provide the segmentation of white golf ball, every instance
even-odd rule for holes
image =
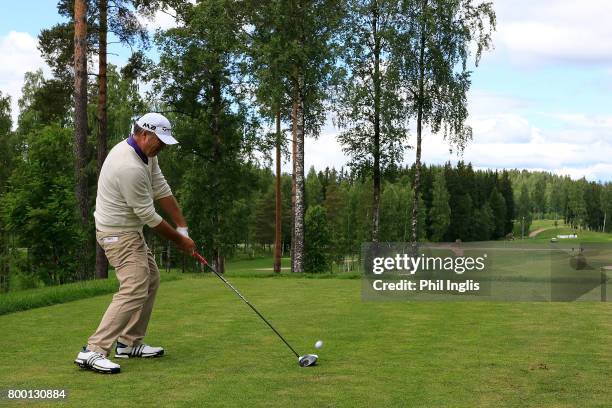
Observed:
[[[323,345],[323,341],[322,340],[318,340],[315,344],[315,348],[319,349],[322,348]]]

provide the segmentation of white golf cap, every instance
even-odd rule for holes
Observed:
[[[166,117],[161,114],[153,112],[151,112],[144,115],[137,120],[136,124],[142,128],[148,131],[154,132],[161,141],[166,144],[169,145],[180,143],[176,139],[172,137],[171,132],[171,125],[169,121]]]

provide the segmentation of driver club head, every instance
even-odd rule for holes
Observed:
[[[301,367],[307,367],[311,366],[316,365],[318,359],[318,355],[314,354],[306,354],[306,355],[299,357],[298,362]]]

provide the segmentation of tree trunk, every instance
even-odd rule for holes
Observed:
[[[107,0],[99,0],[100,25],[99,30],[99,63],[98,86],[98,105],[97,110],[98,120],[97,153],[98,175],[100,175],[101,169],[108,152],[107,141],[107,5]],[[96,279],[104,279],[108,278],[108,261],[102,248],[96,242]]]
[[[380,109],[381,95],[380,62],[380,37],[378,33],[378,7],[375,1],[372,19],[372,23],[374,42],[374,75],[373,79],[374,85],[374,133],[373,154],[374,158],[373,179],[373,200],[371,237],[373,242],[379,242],[379,236],[380,206],[381,184],[380,157]]]
[[[295,273],[294,253],[295,255],[295,216],[296,212],[295,208],[296,192],[296,162],[297,118],[298,102],[296,97],[294,97],[291,116],[292,126],[292,190],[291,205],[292,203],[291,212],[291,252],[290,250],[291,258],[291,271]]]
[[[281,272],[281,242],[282,238],[281,227],[281,215],[282,211],[281,194],[281,132],[280,109],[276,113],[276,162],[275,209],[275,237],[274,260],[274,272],[279,273]]]
[[[75,26],[74,41],[74,68],[75,72],[74,93],[74,104],[75,141],[74,145],[75,165],[75,194],[83,230],[87,230],[89,210],[88,208],[87,181],[85,173],[87,162],[86,152],[87,142],[87,31],[87,0],[75,0],[74,7],[74,22]],[[87,269],[88,249],[86,243],[79,256],[79,275],[83,278],[88,277]]]
[[[212,80],[212,105],[213,121],[212,126],[213,148],[213,166],[215,166],[215,173],[220,174],[223,170],[223,160],[221,128],[222,102],[222,93],[221,82],[218,76]],[[221,225],[221,218],[220,209],[215,199],[214,214],[214,224],[213,229],[216,236],[213,240],[213,254],[217,270],[220,274],[224,274],[224,261],[221,246],[218,237],[222,236]]]
[[[305,208],[304,191],[304,102],[302,92],[303,80],[301,75],[298,80],[297,93],[296,91],[297,100],[293,103],[297,102],[294,118],[295,140],[295,200],[294,223],[294,237],[295,241],[294,245],[293,262],[293,272],[299,273],[304,272],[304,212]]]
[[[413,193],[412,226],[412,245],[414,254],[416,255],[418,240],[418,221],[419,203],[420,185],[421,163],[422,120],[423,112],[424,88],[424,81],[425,69],[424,64],[425,42],[425,24],[421,23],[421,38],[420,51],[418,64],[419,72],[419,76],[417,108],[417,141],[416,148],[415,171]],[[427,1],[423,0],[422,13],[423,15],[427,6]]]

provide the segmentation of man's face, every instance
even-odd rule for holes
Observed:
[[[144,131],[143,144],[141,147],[141,149],[146,156],[151,158],[156,156],[166,145],[159,139],[155,133],[148,131]]]

